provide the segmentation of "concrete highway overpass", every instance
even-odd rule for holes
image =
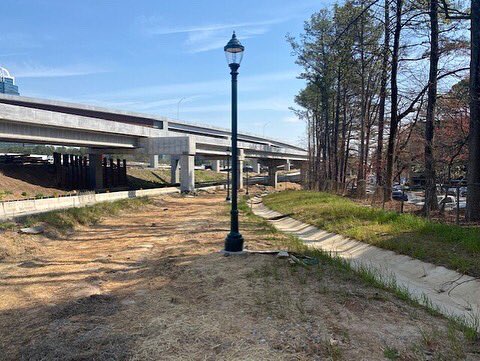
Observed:
[[[180,182],[182,191],[190,191],[194,189],[194,156],[200,156],[213,160],[214,169],[219,170],[220,160],[228,158],[231,141],[230,130],[204,125],[188,123],[163,117],[103,108],[101,107],[19,96],[0,94],[0,141],[85,147],[89,148],[90,176],[97,188],[101,188],[101,158],[103,154],[119,153],[123,154],[137,152],[150,155],[152,166],[158,164],[158,155],[169,155],[172,163],[172,181]],[[238,135],[241,166],[246,158],[251,158],[256,166],[260,164],[268,165],[272,184],[276,183],[276,169],[281,163],[289,167],[292,162],[300,163],[307,161],[307,152],[300,147],[277,140],[244,133]]]

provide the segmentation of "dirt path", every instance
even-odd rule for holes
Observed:
[[[292,267],[286,261],[263,255],[224,257],[218,253],[228,229],[228,213],[223,195],[204,195],[198,197],[164,196],[142,210],[107,219],[99,225],[80,229],[65,239],[50,239],[43,236],[25,237],[9,231],[0,235],[21,249],[0,262],[0,360],[340,360],[435,360],[478,359],[478,345],[469,342],[445,320],[396,299],[392,295],[366,285],[353,276],[325,262],[307,269]],[[255,219],[242,217],[242,232],[251,249],[272,249],[288,241],[286,236],[272,232],[265,224]]]

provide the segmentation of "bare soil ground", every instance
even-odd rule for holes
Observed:
[[[36,164],[25,164],[23,165],[16,164],[12,165],[0,165],[0,201],[16,200],[21,199],[48,197],[67,194],[68,193],[73,194],[77,191],[68,191],[58,188],[56,183],[54,170],[52,165]],[[155,169],[135,167],[128,167],[127,171],[129,186],[132,189],[144,189],[160,187],[170,185],[170,169]],[[227,176],[225,172],[219,173],[209,170],[195,170],[196,183],[213,182],[223,181]]]
[[[68,192],[56,188],[54,173],[53,168],[45,165],[37,164],[30,165],[0,165],[0,201],[29,198],[44,196],[60,195]]]
[[[253,254],[225,257],[219,253],[230,224],[224,193],[203,194],[197,197],[165,196],[142,209],[110,218],[95,226],[81,228],[62,238],[20,235],[11,231],[0,234],[0,239],[12,248],[0,263],[0,360],[395,360],[480,360],[478,345],[468,341],[446,320],[397,299],[393,295],[365,284],[354,275],[338,269],[324,260],[317,266],[301,268],[270,255]],[[289,243],[287,236],[274,232],[264,222],[251,217],[241,216],[242,232],[250,249],[273,249]]]

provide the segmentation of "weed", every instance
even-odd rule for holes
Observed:
[[[15,228],[16,226],[16,224],[12,222],[0,222],[0,231],[11,230]]]
[[[328,356],[334,361],[341,360],[343,359],[341,350],[338,345],[334,343],[329,340],[325,340],[325,345],[327,352]]]
[[[393,347],[386,347],[384,351],[384,357],[390,360],[396,360],[400,358],[400,357],[399,353],[397,349]]]
[[[0,190],[0,200],[4,198],[5,196],[13,194],[11,191],[7,190]]]

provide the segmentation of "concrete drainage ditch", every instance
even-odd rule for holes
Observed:
[[[327,232],[267,208],[262,202],[261,197],[254,197],[251,203],[253,213],[267,220],[276,228],[281,231],[296,236],[308,246],[319,249],[338,257],[348,260],[354,268],[358,270],[367,268],[375,272],[379,279],[385,281],[393,279],[398,287],[405,288],[423,304],[429,303],[440,311],[443,315],[458,317],[480,330],[479,320],[480,316],[480,281],[475,278],[438,266],[405,256],[358,241],[346,238],[340,235]]]

